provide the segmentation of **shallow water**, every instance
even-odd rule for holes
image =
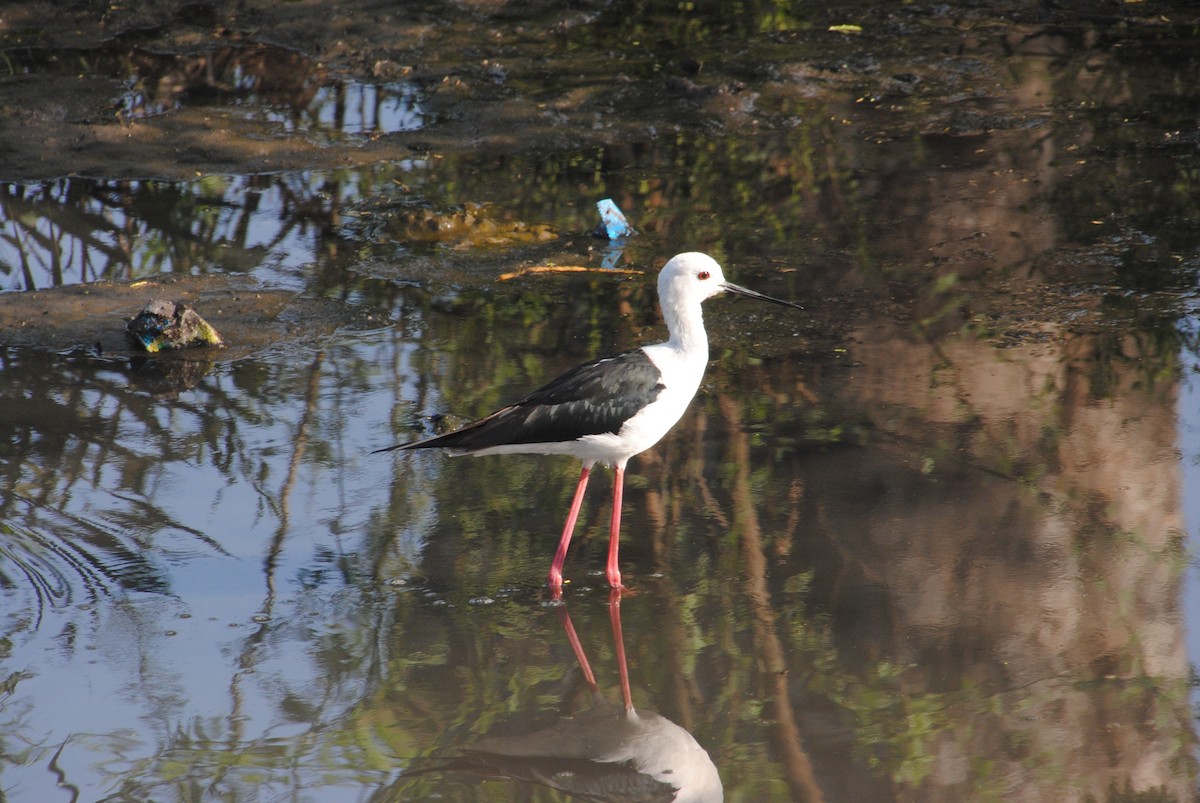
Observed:
[[[622,646],[636,710],[657,713],[708,753],[728,800],[976,800],[1184,799],[1195,795],[1195,500],[1200,497],[1195,274],[1200,265],[1194,72],[1174,29],[1157,42],[1103,27],[1097,31],[1026,29],[983,35],[940,72],[914,58],[909,69],[969,92],[901,95],[910,80],[850,70],[894,95],[846,95],[841,109],[789,95],[801,79],[761,79],[745,120],[579,149],[417,154],[409,162],[175,183],[71,179],[5,186],[1,282],[13,291],[159,273],[247,272],[265,283],[386,311],[394,325],[283,343],[245,357],[202,365],[179,384],[131,360],[10,348],[0,351],[0,597],[0,778],[8,800],[562,800],[521,767],[465,752],[485,738],[605,728],[570,637],[573,629],[607,704],[619,704]],[[543,582],[579,468],[568,458],[370,454],[373,449],[480,416],[582,360],[658,339],[652,276],[665,256],[688,247],[715,254],[734,281],[806,305],[803,312],[723,298],[707,302],[713,358],[701,393],[673,433],[629,466],[621,567],[632,590],[614,607],[603,577],[611,489],[603,472],[593,480],[567,564],[565,605],[552,604]],[[535,264],[600,264],[593,202],[612,195],[642,231],[615,260],[633,273],[500,275]],[[454,220],[463,203],[489,203],[486,235],[424,236],[429,220]],[[510,66],[506,88],[532,79]]]

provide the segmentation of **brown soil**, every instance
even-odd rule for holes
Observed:
[[[10,70],[0,86],[0,181],[34,182],[64,176],[182,180],[210,174],[325,169],[469,149],[533,148],[542,143],[557,150],[587,147],[580,137],[621,138],[619,127],[593,132],[592,119],[613,102],[597,86],[633,86],[606,63],[571,63],[572,69],[593,71],[589,78],[552,96],[537,81],[538,72],[565,68],[551,51],[557,33],[589,24],[588,12],[540,0],[521,4],[518,23],[505,0],[395,3],[390,0],[154,0],[118,3],[107,0],[14,0],[0,8],[0,50]],[[370,314],[333,302],[308,301],[285,291],[265,290],[240,277],[170,277],[157,287],[103,283],[0,296],[0,344],[60,349],[99,344],[106,353],[124,353],[123,323],[156,295],[192,302],[231,345],[230,355],[298,334],[288,313],[304,313],[307,334],[345,325],[376,325]],[[158,59],[157,90],[165,94],[204,92],[204,61],[221,48],[238,54],[276,92],[300,96],[339,81],[385,82],[414,81],[423,89],[427,114],[438,123],[417,131],[367,136],[281,136],[258,120],[214,111],[212,106],[184,103],[163,113],[130,114],[120,103],[130,95],[120,59]],[[681,58],[666,65],[675,73],[693,71],[698,81],[672,73],[644,91],[628,87],[631,109],[617,126],[659,126],[676,121],[679,108],[701,108],[721,126],[747,126],[737,108],[741,81]],[[920,67],[849,68],[793,65],[789,80],[774,82],[806,97],[825,92],[833,110],[863,93],[848,93],[841,80],[889,82]],[[117,65],[106,74],[76,66],[110,51]],[[1160,3],[1151,0],[1119,9],[1158,21]],[[948,25],[935,34],[960,39],[970,34]],[[271,65],[254,61],[268,47],[277,55]]]
[[[160,355],[166,359],[234,360],[281,340],[301,340],[321,336],[343,327],[368,328],[388,325],[387,319],[368,310],[329,300],[303,297],[287,291],[265,289],[247,277],[220,274],[201,276],[164,275],[155,279],[125,283],[103,282],[68,286],[32,293],[0,293],[0,344],[60,351],[83,349],[103,356],[127,356],[140,351],[131,347],[124,333],[126,324],[154,297],[184,302],[196,309],[218,332],[227,345],[221,348],[191,348]]]
[[[293,52],[293,64],[274,65],[274,71],[293,70],[298,92],[334,80],[390,81],[413,73],[404,58],[418,58],[435,26],[428,22],[401,21],[403,4],[306,0],[300,2],[160,0],[127,3],[42,1],[7,3],[0,13],[0,44],[13,72],[0,80],[0,134],[0,180],[27,182],[70,176],[183,180],[213,173],[254,173],[329,168],[412,157],[414,145],[403,136],[358,137],[332,141],[303,136],[274,136],[257,121],[215,114],[203,106],[184,105],[167,113],[122,120],[117,99],[129,90],[118,75],[79,74],[71,69],[71,54],[85,54],[93,62],[99,52],[173,54],[180,67],[160,80],[189,90],[188,56],[224,47],[247,53],[260,46]],[[0,296],[0,345],[57,350],[81,348],[113,355],[133,354],[123,326],[152,298],[161,296],[194,305],[230,346],[203,358],[233,359],[274,342],[322,334],[342,326],[365,327],[385,325],[386,320],[353,306],[265,288],[242,276],[170,276],[130,283],[103,282]],[[480,21],[455,26],[458,36],[478,35]],[[450,144],[462,131],[449,126],[441,144]],[[423,134],[421,149],[438,145]],[[201,355],[192,350],[165,359]]]

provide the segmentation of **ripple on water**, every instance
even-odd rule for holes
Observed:
[[[5,607],[9,614],[29,617],[36,624],[48,610],[86,604],[124,591],[165,592],[167,585],[162,569],[152,564],[140,550],[119,533],[93,522],[25,500],[24,520],[33,524],[20,524],[10,519],[0,523],[0,589],[7,599]]]

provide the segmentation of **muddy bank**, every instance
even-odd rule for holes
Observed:
[[[753,6],[738,14],[601,3],[562,8],[552,3],[512,4],[499,0],[455,3],[301,2],[162,0],[141,4],[19,2],[7,4],[0,19],[0,41],[10,74],[0,82],[0,113],[15,124],[0,130],[0,179],[24,181],[71,175],[184,179],[215,172],[243,173],[332,168],[441,151],[567,149],[661,136],[681,126],[743,131],[752,139],[759,129],[788,124],[805,107],[821,107],[887,137],[942,130],[960,133],[1027,125],[1030,117],[1008,110],[980,111],[971,98],[1003,96],[1007,77],[993,65],[959,59],[1005,30],[999,48],[1018,47],[1049,32],[1078,39],[1084,48],[1111,30],[1149,40],[1170,40],[1198,17],[1191,4],[1146,2],[1073,7],[1002,3],[981,7],[832,5],[800,14]],[[346,126],[343,118],[363,87],[419,92],[419,118],[388,125]],[[299,119],[322,91],[330,95],[325,125]],[[256,114],[251,107],[266,103],[278,114]]]
[[[44,264],[112,242],[101,269],[84,263],[72,279],[135,277],[157,258],[188,283],[234,310],[252,298],[244,287],[226,288],[225,269],[260,271],[267,257],[286,261],[312,296],[369,297],[363,286],[461,275],[469,282],[545,261],[599,263],[587,246],[500,251],[484,240],[423,243],[408,214],[499,199],[520,225],[586,232],[601,188],[636,210],[645,235],[634,267],[650,270],[673,249],[703,248],[790,286],[763,289],[824,299],[814,310],[826,332],[843,330],[861,307],[936,334],[976,325],[1004,340],[1028,338],[1103,314],[1106,298],[1187,287],[1196,227],[1183,225],[1152,241],[1140,235],[1158,219],[1196,220],[1194,194],[1175,193],[1194,151],[1194,105],[1169,97],[1149,114],[1129,105],[1170,85],[1181,100],[1195,95],[1194,7],[1181,3],[904,5],[750,6],[733,18],[719,9],[615,3],[416,2],[192,2],[164,0],[140,4],[16,2],[0,13],[0,44],[10,73],[0,81],[0,113],[17,124],[0,128],[0,180],[23,182],[1,202],[25,256],[44,246]],[[6,301],[4,343],[61,349],[95,342],[92,318],[131,316],[146,300],[120,281],[54,297]],[[215,325],[231,334],[276,316],[271,300]],[[1077,196],[1070,220],[1044,214],[1050,195]],[[48,280],[5,283],[26,290],[63,282],[52,268]],[[170,194],[148,191],[143,179],[172,181]],[[1155,156],[1161,173],[1150,175],[1137,150]],[[200,184],[251,176],[233,189]],[[792,243],[806,244],[801,262],[793,260]],[[332,325],[353,312],[325,311]],[[59,188],[29,198],[28,186]],[[306,171],[320,180],[282,180]]]
[[[225,361],[241,358],[281,340],[313,340],[341,328],[364,329],[389,325],[385,314],[359,306],[267,288],[252,279],[235,275],[220,274],[203,276],[164,275],[128,283],[100,282],[56,288],[39,292],[0,294],[0,345],[62,352],[75,351],[101,356],[126,358],[145,354],[132,346],[125,334],[126,324],[154,297],[184,302],[197,310],[220,332],[226,346],[189,348],[157,355],[154,359]]]

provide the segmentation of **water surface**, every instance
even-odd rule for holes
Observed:
[[[927,48],[884,70],[817,59],[787,30],[755,38],[762,52],[719,69],[717,96],[676,83],[670,111],[691,113],[673,130],[635,104],[621,124],[636,137],[557,147],[413,151],[413,159],[325,170],[135,182],[74,177],[5,186],[0,281],[12,292],[173,273],[244,272],[270,286],[382,310],[393,325],[351,328],[197,366],[179,383],[127,358],[6,347],[0,354],[0,596],[0,774],[8,800],[558,800],[547,786],[463,763],[472,744],[559,728],[619,703],[623,646],[634,706],[691,735],[717,768],[726,800],[1188,799],[1197,786],[1192,705],[1196,596],[1190,583],[1197,460],[1195,278],[1200,259],[1196,183],[1194,38],[1099,24],[983,30],[952,57]],[[803,312],[720,298],[706,305],[713,360],[698,398],[673,433],[630,465],[625,498],[619,638],[603,573],[611,492],[604,473],[594,478],[569,558],[564,606],[552,604],[543,582],[579,467],[567,458],[371,454],[370,450],[482,415],[580,361],[659,339],[653,275],[668,255],[686,248],[713,253],[734,281],[806,305]],[[643,232],[616,260],[627,272],[502,274],[549,263],[599,267],[604,251],[589,236],[596,199],[612,196]],[[512,57],[489,73],[508,99],[591,84]],[[628,36],[614,51],[629,79],[600,86],[633,102],[655,68]],[[429,221],[457,219],[483,203],[486,235],[427,236]],[[570,622],[596,676],[593,695],[571,642]],[[843,93],[806,101],[812,82],[847,82]],[[587,25],[564,34],[570,47],[596,46]],[[745,31],[695,36],[701,52]],[[931,10],[890,24],[947,24]],[[422,126],[452,125],[432,111]]]

